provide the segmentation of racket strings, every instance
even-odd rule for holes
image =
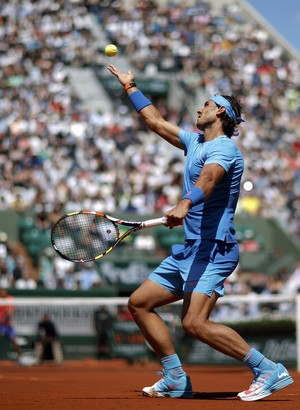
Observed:
[[[119,236],[119,231],[117,226],[110,220],[97,214],[77,213],[66,217],[59,221],[52,231],[52,238],[56,248],[63,255],[70,259],[86,261],[91,260],[104,253],[115,243]]]

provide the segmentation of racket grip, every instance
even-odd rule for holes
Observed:
[[[167,218],[165,217],[160,217],[162,218],[158,218],[144,221],[142,225],[145,228],[159,226],[163,225],[167,223]]]

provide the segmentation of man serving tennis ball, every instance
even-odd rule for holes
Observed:
[[[184,224],[185,245],[173,245],[172,252],[149,276],[145,281],[129,298],[128,307],[141,331],[158,356],[163,367],[163,377],[152,386],[143,388],[143,392],[146,396],[169,397],[193,397],[191,378],[184,372],[179,358],[175,351],[167,326],[156,312],[155,308],[183,299],[182,322],[183,329],[190,335],[207,344],[218,351],[246,364],[254,374],[254,380],[248,389],[238,394],[239,399],[246,401],[253,401],[262,399],[294,382],[283,364],[273,362],[255,349],[250,347],[240,335],[230,328],[221,324],[212,322],[209,318],[218,298],[224,295],[224,281],[236,268],[239,258],[239,251],[233,223],[244,165],[241,153],[231,138],[240,123],[244,121],[241,115],[242,106],[234,96],[216,94],[205,102],[204,106],[198,109],[196,123],[199,133],[186,131],[165,120],[160,113],[137,87],[133,72],[120,73],[115,66],[109,65],[108,70],[117,77],[135,108],[149,129],[183,152],[186,157],[183,194],[177,205],[164,214],[168,220],[167,225],[171,228]]]

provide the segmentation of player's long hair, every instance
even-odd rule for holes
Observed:
[[[238,123],[227,115],[225,111],[222,117],[222,125],[224,133],[229,137],[232,137],[232,135],[236,134],[236,131]],[[241,117],[242,110],[242,106],[238,98],[233,95],[230,96],[226,95],[222,95],[231,105],[236,114],[237,117]]]

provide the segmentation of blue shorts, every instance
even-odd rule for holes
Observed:
[[[189,292],[197,292],[206,294],[210,297],[214,291],[220,296],[224,296],[224,282],[229,275],[233,272],[237,265],[239,260],[239,249],[238,244],[234,243],[230,244],[221,241],[203,240],[199,240],[193,241],[189,241],[184,245],[172,245],[172,255],[162,261],[160,265],[149,275],[149,278],[171,292],[182,298],[184,293]]]
[[[7,337],[9,340],[13,340],[14,339],[16,335],[14,330],[11,325],[0,324],[0,335]]]

